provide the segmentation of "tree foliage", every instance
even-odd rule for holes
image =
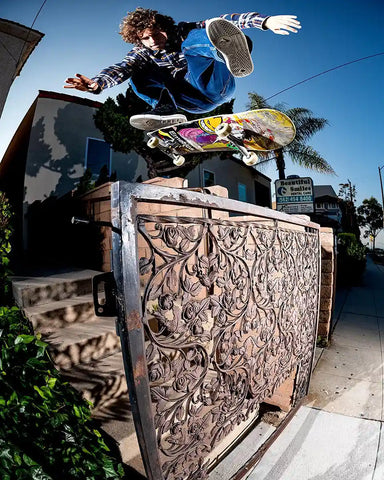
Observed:
[[[338,251],[337,260],[337,279],[338,283],[349,285],[352,285],[360,282],[366,266],[366,250],[355,234],[342,232],[337,235],[337,247]]]
[[[358,241],[360,241],[360,231],[357,216],[355,204],[357,191],[356,186],[352,184],[348,181],[348,183],[340,184],[338,195],[339,199],[339,206],[342,214],[341,225],[342,231],[347,233],[351,233],[355,235]]]
[[[65,382],[60,373],[56,370],[47,353],[47,344],[41,340],[40,334],[34,335],[32,327],[17,307],[0,307],[0,476],[1,480],[22,479],[57,480],[61,479],[74,480],[94,480],[122,478],[124,473],[122,466],[110,455],[110,451],[101,434],[94,426],[91,420],[90,406],[75,389]]]
[[[107,165],[103,165],[100,170],[98,178],[94,182],[93,177],[92,170],[89,168],[86,169],[82,177],[80,177],[79,181],[75,190],[74,193],[75,196],[80,196],[97,187],[109,182],[114,182],[116,179],[116,172],[112,172],[111,176],[109,174]]]
[[[10,267],[11,237],[13,229],[11,224],[13,215],[9,201],[4,193],[0,191],[0,306],[8,303],[11,292],[11,286],[8,277],[11,272]]]
[[[356,200],[356,194],[357,194],[356,190],[356,186],[350,183],[346,183],[344,184],[340,184],[339,192],[338,193],[338,197],[345,201],[351,202],[354,204]]]
[[[358,223],[364,230],[363,236],[367,238],[371,236],[373,237],[373,248],[375,248],[375,239],[378,234],[383,228],[383,208],[376,198],[371,197],[368,199],[364,199],[362,204],[358,207],[357,212],[357,219]]]
[[[147,165],[149,179],[159,175],[169,174],[176,169],[170,158],[158,149],[151,149],[146,145],[147,139],[145,132],[132,127],[129,122],[129,118],[133,115],[146,112],[150,110],[150,106],[138,97],[133,91],[130,86],[124,94],[119,94],[115,100],[109,97],[96,113],[94,118],[96,126],[103,134],[105,141],[109,142],[114,150],[124,153],[128,153],[134,151],[144,159]],[[183,167],[177,167],[178,176],[184,176],[198,164],[202,161],[218,153],[204,153],[204,155],[199,154],[195,155],[188,155],[188,161],[186,161]],[[209,113],[209,115],[217,115],[233,112],[233,100],[231,102],[224,104]],[[195,115],[188,113],[187,116],[189,120],[200,118],[204,115]]]
[[[308,140],[316,133],[323,129],[328,123],[327,119],[315,117],[309,109],[298,107],[287,109],[283,104],[279,104],[273,107],[269,104],[266,99],[257,93],[251,92],[249,95],[249,101],[248,108],[252,109],[265,108],[274,108],[281,111],[291,118],[296,127],[296,136],[292,143],[274,152],[274,156],[265,155],[266,159],[275,160],[280,179],[285,179],[285,156],[288,155],[292,161],[302,167],[322,173],[333,174],[335,173],[333,169],[323,157],[313,148],[307,144]]]

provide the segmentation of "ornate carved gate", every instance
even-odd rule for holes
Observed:
[[[318,316],[320,273],[320,251],[318,226],[303,219],[241,202],[190,191],[148,185],[117,182],[112,188],[113,259],[119,314],[119,328],[127,380],[139,443],[148,478],[152,480],[170,480],[203,479],[214,466],[218,455],[257,421],[260,403],[269,398],[288,377],[294,378],[292,397],[293,407],[307,393],[315,344]]]

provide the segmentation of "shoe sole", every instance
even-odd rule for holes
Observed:
[[[252,59],[249,50],[247,41],[245,36],[241,30],[230,22],[224,19],[219,18],[209,20],[206,25],[206,29],[208,37],[212,44],[222,55],[228,68],[234,77],[245,77],[252,73],[254,68]]]
[[[132,127],[142,130],[149,131],[157,130],[162,128],[176,124],[187,122],[186,116],[179,114],[170,115],[162,117],[157,115],[145,114],[141,115],[136,115],[131,117],[129,121]]]

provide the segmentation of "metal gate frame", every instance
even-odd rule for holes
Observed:
[[[112,211],[113,273],[116,284],[116,296],[118,311],[118,330],[121,340],[123,360],[137,436],[148,480],[191,479],[200,479],[207,478],[207,467],[204,463],[205,456],[203,451],[190,470],[182,475],[175,470],[165,475],[159,448],[160,444],[154,419],[155,411],[151,393],[151,385],[148,369],[148,352],[145,346],[145,332],[142,291],[140,283],[140,272],[142,268],[138,254],[139,222],[156,221],[165,225],[181,222],[202,223],[211,221],[205,217],[201,218],[180,219],[176,217],[149,216],[144,214],[138,214],[138,207],[143,202],[196,208],[201,207],[205,212],[234,212],[238,215],[255,217],[255,222],[268,220],[272,222],[275,228],[285,232],[283,224],[293,228],[292,235],[310,239],[312,256],[304,267],[300,267],[313,285],[311,292],[314,296],[311,305],[313,311],[310,319],[305,322],[305,333],[307,342],[305,355],[297,365],[297,372],[293,402],[293,407],[297,406],[308,390],[315,347],[319,307],[320,283],[320,250],[319,225],[311,222],[306,219],[238,201],[183,189],[178,189],[145,184],[133,184],[126,182],[117,182],[112,185],[111,198]],[[237,228],[242,225],[230,217],[221,221],[216,213],[213,224],[224,225],[224,228]],[[294,263],[290,260],[292,269]],[[292,274],[297,275],[296,269]]]

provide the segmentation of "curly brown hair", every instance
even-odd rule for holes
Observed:
[[[125,42],[140,45],[141,43],[138,34],[147,28],[152,28],[159,29],[168,33],[173,29],[175,22],[171,17],[160,14],[156,10],[146,9],[137,6],[136,11],[130,12],[124,17],[120,26],[120,34]]]

